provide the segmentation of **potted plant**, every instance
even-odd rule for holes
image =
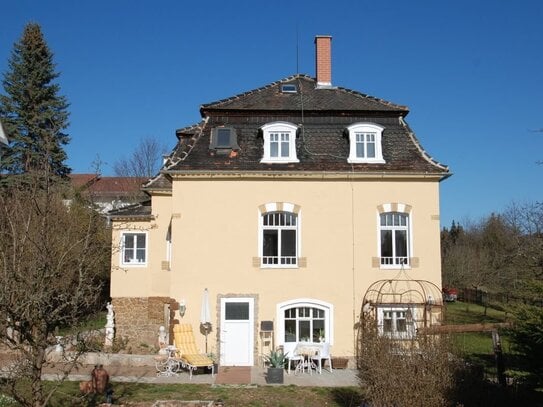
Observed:
[[[284,369],[287,359],[286,355],[280,350],[276,351],[272,350],[269,355],[265,356],[266,361],[269,365],[267,373],[267,382],[270,383],[282,384],[284,380]]]

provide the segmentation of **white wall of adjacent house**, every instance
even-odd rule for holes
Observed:
[[[0,121],[0,158],[1,160],[2,153],[2,149],[6,147],[7,146],[9,142],[7,137],[3,129],[2,124]]]
[[[254,315],[251,320],[253,340],[249,345],[258,353],[260,321],[274,321],[275,345],[283,344],[286,339],[284,313],[278,312],[278,304],[296,303],[300,298],[320,318],[325,318],[323,337],[332,343],[332,354],[347,356],[354,355],[355,330],[367,286],[377,280],[396,277],[401,270],[397,267],[381,268],[379,261],[378,209],[389,204],[391,208],[409,208],[411,234],[410,255],[414,258],[405,271],[410,278],[428,280],[441,287],[439,232],[439,184],[436,179],[396,179],[324,180],[316,178],[302,180],[256,180],[204,179],[174,179],[172,196],[153,196],[153,222],[114,223],[113,241],[118,243],[120,231],[128,229],[148,230],[148,262],[146,267],[119,267],[119,254],[112,254],[111,294],[113,298],[162,296],[186,300],[187,310],[183,320],[198,328],[202,293],[208,287],[214,328],[208,338],[210,350],[217,354],[221,345],[220,332],[225,323],[220,299],[234,297],[254,298]],[[259,255],[262,242],[259,226],[262,207],[286,207],[284,203],[292,204],[300,214],[298,263],[285,267],[263,267]],[[164,267],[168,229],[171,224],[171,260],[168,268]],[[308,311],[308,325],[321,323]],[[204,348],[204,336],[197,335],[200,347]],[[294,323],[303,324],[293,317]]]

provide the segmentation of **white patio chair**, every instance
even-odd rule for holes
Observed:
[[[300,355],[296,353],[296,349],[297,343],[286,343],[283,345],[284,353],[288,359],[288,367],[287,374],[290,374],[291,367],[293,362],[297,362],[295,365],[295,374],[300,369],[304,372],[304,356]]]
[[[318,369],[320,374],[322,373],[322,369],[323,361],[328,360],[328,364],[330,368],[330,372],[333,372],[332,365],[330,351],[330,344],[326,342],[324,344],[323,342],[321,349],[318,354],[315,355],[311,357],[312,362],[317,362]]]

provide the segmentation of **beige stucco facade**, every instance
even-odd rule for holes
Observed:
[[[186,312],[182,320],[192,324],[196,333],[199,325],[202,294],[205,288],[209,289],[213,329],[208,338],[209,351],[221,354],[221,313],[220,298],[232,296],[254,297],[254,364],[261,349],[260,321],[274,321],[274,346],[283,344],[282,316],[279,304],[293,302],[325,304],[329,309],[327,340],[332,344],[332,355],[353,356],[355,351],[356,325],[359,319],[363,298],[368,287],[377,280],[397,277],[401,268],[383,269],[379,262],[379,213],[384,210],[400,210],[409,213],[409,236],[410,266],[403,271],[410,278],[430,281],[441,288],[439,209],[439,178],[409,175],[390,177],[385,174],[359,175],[308,174],[303,176],[237,175],[224,176],[193,174],[173,178],[171,194],[152,194],[152,219],[114,220],[113,225],[113,241],[119,249],[112,252],[111,294],[114,304],[130,298],[151,299],[175,310],[175,301],[186,300]],[[285,204],[292,204],[298,216],[298,266],[290,268],[265,268],[260,265],[260,218],[265,205],[275,203],[281,208]],[[132,230],[147,231],[147,266],[122,266],[121,261],[120,238],[122,232]],[[152,331],[168,321],[166,316],[161,324],[159,311],[140,340],[153,341]],[[171,226],[171,259],[168,260],[167,235]],[[205,336],[197,334],[198,345],[204,350]],[[122,320],[117,333],[123,334]]]

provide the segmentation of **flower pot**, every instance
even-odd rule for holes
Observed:
[[[283,368],[279,368],[269,367],[267,373],[267,379],[266,377],[267,383],[283,384],[284,380],[284,370]]]
[[[331,358],[332,364],[332,368],[335,369],[346,369],[348,365],[348,358],[340,357],[333,357]]]

